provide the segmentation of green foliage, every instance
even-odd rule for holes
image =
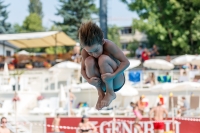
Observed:
[[[16,24],[12,27],[14,28],[16,33],[31,32],[35,32],[44,31],[45,29],[42,25],[42,19],[43,15],[42,8],[42,4],[40,0],[29,0],[28,11],[29,9],[29,14],[25,19],[23,22],[23,25],[21,26],[18,24]]]
[[[96,7],[94,3],[94,0],[59,0],[60,4],[60,6],[61,7],[57,8],[57,12],[56,15],[60,16],[64,19],[63,20],[62,22],[55,22],[54,20],[55,25],[56,25],[62,28],[63,31],[73,39],[76,40],[78,40],[77,35],[78,28],[79,28],[82,22],[87,20],[91,19],[91,15],[97,13],[97,11]]]
[[[121,47],[120,39],[119,28],[115,25],[111,25],[113,26],[109,26],[108,29],[108,39],[115,43],[120,49]]]
[[[24,31],[22,27],[21,25],[20,27],[20,25],[16,23],[16,24],[13,25],[13,26],[15,33],[22,33]]]
[[[129,9],[137,12],[140,18],[139,20],[133,20],[133,28],[141,31],[145,31],[148,36],[149,41],[151,45],[156,44],[159,46],[161,55],[169,54],[194,54],[200,52],[200,24],[199,26],[200,18],[200,2],[197,0],[167,0],[163,1],[151,0],[152,1],[146,0],[133,0],[135,1],[121,0],[128,5]]]
[[[42,21],[40,17],[40,16],[35,13],[32,13],[28,16],[27,16],[23,23],[22,27],[25,31],[30,32],[36,32],[43,31]]]
[[[28,6],[29,10],[29,12],[30,14],[35,13],[41,17],[42,19],[43,15],[42,8],[42,4],[40,0],[29,0],[29,2],[30,2]]]
[[[134,57],[135,56],[135,52],[139,45],[139,42],[135,41],[134,41],[130,43],[129,42],[127,49],[128,50],[130,51],[129,57]]]
[[[4,1],[0,0],[0,34],[9,33],[13,33],[14,31],[14,30],[11,25],[10,23],[6,22],[7,18],[8,20],[8,16],[9,12],[6,10],[9,5],[4,5]]]
[[[48,30],[53,31],[61,31],[62,29],[60,26],[52,25],[50,29]]]
[[[45,49],[45,52],[48,54],[54,54],[56,49],[56,53],[59,54],[66,53],[66,51],[64,47],[62,46],[61,46],[56,48],[54,47],[49,47]]]
[[[13,27],[14,28],[16,33],[20,33],[35,32],[40,32],[45,30],[45,29],[42,25],[42,19],[43,15],[42,10],[42,2],[41,4],[40,0],[29,0],[30,2],[28,7],[29,9],[29,13],[30,13],[25,19],[23,22],[22,26],[21,26],[18,24],[14,24]],[[28,49],[24,49],[30,52],[44,52],[45,50],[45,48],[26,48]]]

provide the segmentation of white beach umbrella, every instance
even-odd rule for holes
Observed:
[[[59,63],[55,65],[48,70],[53,71],[55,71],[65,69],[69,69],[80,70],[81,69],[81,65],[77,63],[70,61],[65,61],[60,63]]]
[[[171,63],[161,59],[149,59],[151,60],[146,60],[143,65],[145,67],[153,69],[162,70],[170,70],[174,68],[174,65]]]
[[[200,83],[196,82],[183,82],[181,83],[177,83],[175,88],[170,89],[171,92],[176,91],[184,91],[193,90],[200,89]]]
[[[165,83],[161,84],[158,84],[150,88],[151,91],[156,93],[167,92],[175,88],[176,88],[177,84],[173,83]]]
[[[129,59],[130,64],[128,68],[126,69],[128,70],[136,67],[140,65],[141,63],[141,61],[139,60],[133,59]]]
[[[196,56],[190,63],[194,65],[200,65],[200,56]]]
[[[173,63],[175,65],[183,65],[187,63],[189,63],[194,59],[197,57],[194,55],[183,55],[178,57],[177,57],[172,60],[171,59],[171,63]]]

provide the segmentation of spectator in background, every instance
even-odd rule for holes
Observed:
[[[199,69],[199,66],[198,65],[194,65],[190,64],[192,65],[192,69]],[[198,55],[199,54],[195,54],[197,58]]]
[[[139,46],[136,50],[135,54],[136,52],[136,56],[139,60],[140,59],[142,54],[143,50],[142,46]]]
[[[175,116],[180,118],[181,116],[181,110],[179,110],[181,109],[177,110],[177,115]]]
[[[182,82],[189,81],[189,78],[186,72],[186,70],[184,70],[182,75],[180,75],[178,82]]]
[[[59,129],[60,123],[60,119],[59,114],[57,114],[53,121],[52,125],[55,127],[52,127],[52,132],[60,132],[60,127]]]
[[[12,63],[16,69],[17,67],[18,69],[18,60],[16,55],[14,55],[13,58],[14,58],[12,62]]]
[[[7,122],[7,118],[6,117],[2,117],[1,120],[0,133],[10,133],[10,131],[6,126]]]
[[[149,52],[147,48],[146,47],[142,53],[141,58],[142,62],[143,62],[149,59],[150,52]]]
[[[143,132],[139,123],[142,118],[142,115],[139,110],[137,102],[135,105],[134,103],[133,112],[136,118],[135,119],[134,127],[137,129],[138,133],[143,133]]]
[[[166,57],[166,61],[171,62],[171,58],[170,55],[167,55]]]
[[[96,133],[97,131],[96,127],[90,122],[88,117],[85,115],[83,115],[83,116],[80,123],[79,124],[79,133]]]
[[[74,111],[73,110],[73,104],[76,98],[74,94],[72,92],[70,88],[69,92],[70,100],[70,105],[71,115],[75,115]]]
[[[74,62],[79,63],[81,62],[81,57],[80,53],[81,47],[80,49],[80,44],[76,44],[76,46],[74,46],[73,50],[73,54],[71,58]]]
[[[142,115],[144,114],[144,111],[145,105],[143,101],[144,97],[143,95],[141,96],[140,97],[140,98],[138,102],[137,103],[138,108]]]
[[[162,76],[163,75],[159,76],[158,77],[158,81],[162,83],[171,82],[171,79],[172,81],[170,74],[169,76],[169,72],[166,72],[166,75]]]
[[[190,63],[186,63],[188,64],[183,65],[181,69],[186,70],[191,70],[192,68],[191,64]]]
[[[129,102],[131,103],[127,106],[127,110],[133,110],[134,104],[133,102]]]
[[[154,43],[151,53],[151,57],[155,57],[155,56],[159,55],[158,49],[156,45]]]
[[[154,73],[150,73],[149,77],[145,80],[145,84],[146,84],[150,83],[151,85],[155,85],[155,77]]]
[[[169,72],[166,72],[166,82],[171,82],[171,75],[170,77]]]
[[[189,105],[188,102],[187,102],[185,97],[182,97],[183,106],[181,106],[180,110],[181,108],[181,116],[184,116],[185,115],[187,110],[189,109]]]
[[[135,105],[133,102],[129,102],[131,103],[126,107],[126,110],[129,116],[130,115],[133,113],[133,109]]]

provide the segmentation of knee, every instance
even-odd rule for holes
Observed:
[[[110,60],[110,57],[106,55],[101,55],[98,59],[98,65],[101,66],[103,65]]]
[[[85,61],[85,66],[94,66],[95,64],[95,58],[91,56],[90,56],[86,58]]]

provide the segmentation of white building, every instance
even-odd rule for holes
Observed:
[[[128,44],[134,41],[134,40],[142,44],[143,43],[148,42],[147,35],[143,33],[136,30],[134,30],[133,32],[132,27],[128,26],[126,27],[121,27],[120,30],[120,43],[122,44],[122,48],[125,49],[127,48]]]
[[[18,48],[7,41],[0,41],[0,56],[10,56],[14,55],[15,52]]]

